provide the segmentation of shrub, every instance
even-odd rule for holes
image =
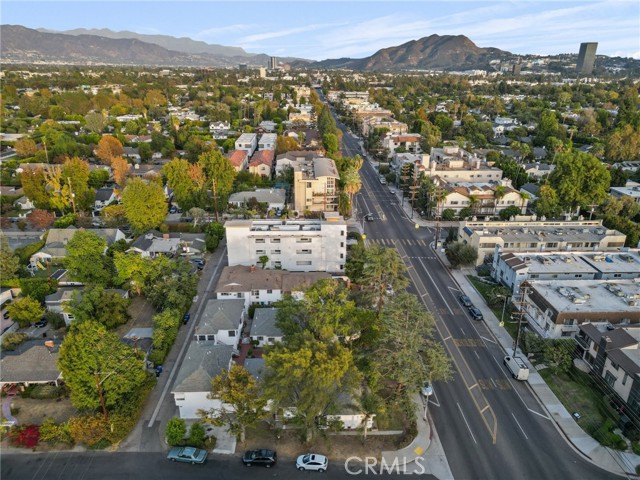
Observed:
[[[186,428],[185,419],[175,417],[170,419],[167,423],[165,430],[165,437],[168,444],[172,446],[183,445],[185,440],[186,432]]]
[[[188,443],[193,446],[200,448],[204,446],[206,438],[206,432],[203,426],[200,422],[192,424],[190,429]]]
[[[639,455],[640,455],[640,441],[636,441],[632,443],[632,450],[634,454]]]
[[[454,219],[455,217],[455,212],[453,209],[447,208],[442,213],[442,219],[445,221],[450,221]]]
[[[42,425],[40,427],[40,440],[50,443],[62,443],[73,444],[73,438],[70,433],[69,424],[65,422],[58,424],[55,423],[54,419],[50,418],[46,418]]]
[[[90,447],[97,445],[106,438],[108,431],[108,425],[102,415],[85,415],[73,417],[68,421],[70,435],[76,443],[80,443]]]
[[[25,388],[21,394],[22,398],[45,399],[54,399],[58,398],[63,395],[64,391],[64,387],[57,387],[53,385],[43,385],[31,384]]]
[[[77,215],[73,214],[67,214],[55,220],[54,225],[53,223],[54,228],[66,228],[70,226],[75,224],[77,217]]]
[[[45,313],[45,317],[53,329],[57,329],[65,327],[66,325],[64,318],[62,314],[52,311],[48,311]]]
[[[10,432],[9,437],[11,442],[14,446],[28,448],[33,448],[37,446],[39,442],[40,436],[39,425],[30,425],[20,426],[15,428]]]
[[[5,335],[6,336],[2,339],[2,343],[1,345],[3,350],[8,351],[12,351],[16,349],[20,345],[26,341],[30,337],[24,333],[13,332]]]
[[[30,259],[32,255],[44,247],[45,243],[45,239],[16,249],[14,253],[19,257],[21,264],[26,264]]]

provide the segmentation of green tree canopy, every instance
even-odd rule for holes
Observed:
[[[474,265],[478,257],[478,253],[477,249],[470,245],[460,242],[454,242],[449,244],[448,245],[445,254],[450,263],[453,268],[464,266]]]
[[[83,283],[93,285],[107,285],[110,281],[112,272],[107,259],[104,254],[106,250],[106,241],[93,232],[86,230],[78,230],[67,244],[66,249],[68,253],[65,259],[65,265],[69,272],[72,278]]]
[[[192,198],[195,186],[189,174],[190,164],[187,160],[175,158],[163,166],[163,173],[167,179],[167,185],[173,190],[175,199],[185,212],[192,206]]]
[[[108,332],[104,326],[95,321],[86,321],[73,326],[61,345],[58,360],[58,364],[70,392],[73,405],[80,410],[97,411],[101,405],[98,382],[103,395],[107,410],[117,409],[133,401],[146,377],[143,359],[136,356],[134,349],[122,343],[117,335]]]
[[[10,280],[17,277],[16,275],[20,268],[20,261],[18,256],[12,253],[4,236],[0,238],[0,279],[5,280]]]
[[[108,329],[113,329],[127,322],[131,318],[127,310],[130,303],[129,299],[123,297],[118,291],[108,291],[100,286],[87,288],[71,302],[71,311],[73,314],[76,322],[91,321],[96,321],[102,324]]]
[[[6,308],[12,320],[16,321],[19,325],[22,328],[26,327],[35,322],[41,319],[45,311],[40,302],[33,298],[26,296],[27,297],[17,299]]]
[[[122,194],[122,202],[126,217],[137,234],[143,233],[150,229],[158,227],[166,217],[168,209],[166,200],[162,186],[156,182],[148,182],[140,178],[134,178],[129,180]]]

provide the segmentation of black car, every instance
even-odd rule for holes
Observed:
[[[48,324],[48,320],[45,318],[43,318],[34,324],[36,328],[41,328],[47,325]]]
[[[8,319],[10,316],[9,312],[5,312],[3,315],[4,320],[5,319]]]
[[[468,296],[464,295],[460,295],[459,298],[460,301],[463,305],[464,306],[468,308],[473,307],[473,305],[471,301]]]
[[[469,312],[473,319],[476,320],[483,320],[483,316],[481,311],[477,308],[475,307],[471,307],[470,309],[469,307]]]
[[[243,464],[246,466],[251,466],[255,465],[260,466],[265,466],[267,469],[276,464],[277,460],[277,454],[275,451],[267,449],[262,449],[258,450],[252,450],[246,451],[242,459]]]

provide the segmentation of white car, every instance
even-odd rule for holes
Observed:
[[[421,388],[421,393],[424,397],[428,397],[434,394],[433,388],[430,382],[425,382]]]
[[[296,461],[296,468],[301,471],[317,471],[322,473],[326,471],[328,466],[328,458],[323,455],[309,453],[307,454],[299,456]]]

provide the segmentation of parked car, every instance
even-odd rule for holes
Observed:
[[[37,328],[41,328],[44,327],[48,324],[48,320],[46,318],[42,318],[42,319],[38,321],[33,325]]]
[[[471,307],[470,309],[469,307],[469,312],[473,319],[478,321],[483,320],[483,316],[481,311],[476,307]]]
[[[175,206],[171,206],[169,209],[169,213],[172,214],[178,213],[177,212],[177,208]]]
[[[323,455],[309,453],[307,454],[299,456],[296,461],[296,468],[301,471],[317,471],[322,473],[326,471],[328,466],[328,458]]]
[[[172,461],[176,462],[181,462],[194,464],[198,463],[200,464],[204,463],[209,453],[205,450],[192,447],[186,446],[184,447],[173,447],[169,452],[167,458]]]
[[[434,394],[433,389],[433,388],[429,381],[426,381],[421,388],[421,393],[424,397],[428,397]]]
[[[243,464],[246,466],[251,466],[255,465],[262,466],[269,468],[277,463],[277,455],[276,451],[267,449],[261,449],[259,450],[252,450],[246,451],[242,459]]]
[[[464,295],[460,295],[459,298],[460,301],[463,305],[464,306],[468,308],[473,307],[473,305],[471,301],[468,296]]]
[[[4,320],[5,319],[9,319],[10,315],[9,312],[5,312],[3,315]]]
[[[190,313],[185,313],[183,319],[183,324],[187,324],[189,322],[190,318]]]

